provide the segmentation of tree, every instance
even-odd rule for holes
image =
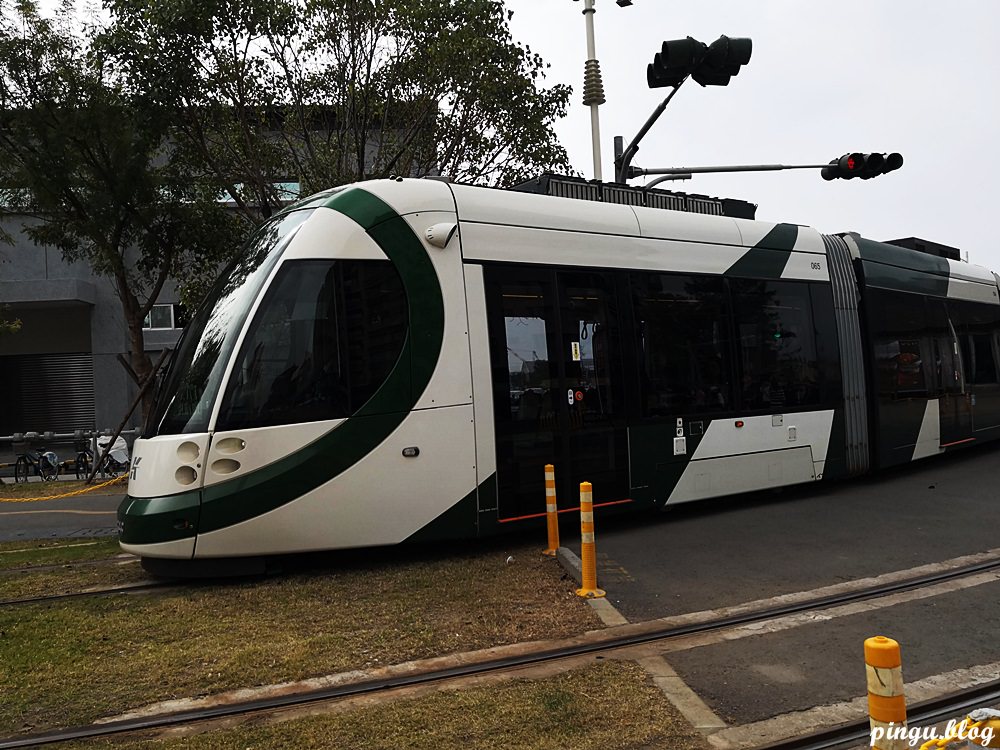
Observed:
[[[498,0],[166,0],[111,0],[113,48],[132,81],[141,82],[149,100],[172,111],[177,140],[190,158],[200,160],[227,188],[241,209],[250,216],[267,217],[281,205],[280,181],[300,183],[304,193],[352,181],[395,174],[419,176],[441,173],[455,180],[506,186],[546,170],[569,171],[568,158],[551,127],[565,113],[571,89],[561,85],[543,88],[544,60],[512,39],[507,25],[511,15]]]
[[[218,202],[218,187],[171,146],[169,124],[164,110],[137,98],[94,28],[74,28],[68,0],[54,18],[43,17],[31,0],[21,0],[15,7],[1,6],[0,29],[0,202],[10,212],[34,219],[23,228],[35,243],[58,247],[68,261],[85,260],[95,273],[110,278],[120,299],[129,338],[131,368],[140,384],[148,378],[152,365],[144,350],[143,321],[169,277],[183,283],[217,264],[233,247],[242,230]]]

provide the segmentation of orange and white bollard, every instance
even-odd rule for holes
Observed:
[[[605,592],[597,587],[595,538],[592,493],[592,485],[588,482],[582,482],[580,488],[581,500],[580,507],[581,529],[581,544],[582,588],[575,590],[578,596],[589,598],[599,598],[605,596]]]
[[[559,536],[557,503],[554,473],[554,465],[548,463],[545,467],[545,481],[546,509],[548,540],[548,547],[541,553],[548,556],[556,556],[559,545]]]
[[[868,700],[871,734],[871,746],[880,750],[906,750],[909,746],[906,730],[906,707],[901,667],[900,646],[895,640],[882,636],[865,639],[864,646],[867,680]]]

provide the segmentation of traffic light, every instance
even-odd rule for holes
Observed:
[[[654,62],[647,67],[647,80],[649,88],[656,88],[679,85],[703,60],[707,52],[707,45],[688,36],[686,39],[666,41],[662,44],[661,51],[655,55]]]
[[[647,81],[650,88],[677,86],[690,75],[702,86],[715,85],[726,86],[733,75],[737,75],[741,67],[749,62],[752,51],[752,41],[747,38],[731,38],[722,36],[709,46],[692,38],[663,42],[661,51],[655,55],[653,63],[647,67]]]
[[[824,180],[863,178],[868,179],[882,175],[900,168],[904,162],[901,154],[897,153],[884,154],[878,153],[865,154],[861,153],[851,153],[830,161],[829,165],[823,168],[821,174]]]
[[[749,62],[752,52],[752,40],[748,38],[731,38],[721,35],[720,38],[707,47],[707,53],[698,69],[693,72],[692,78],[702,86],[715,85],[724,86],[728,85],[732,76],[738,75],[741,67]]]

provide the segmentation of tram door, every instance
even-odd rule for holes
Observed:
[[[940,445],[947,446],[967,441],[972,437],[972,398],[969,392],[961,348],[954,324],[950,317],[944,301],[939,299],[928,299],[926,304],[935,346],[935,361],[937,370],[940,430]]]
[[[565,500],[559,503],[568,507],[578,506],[580,482],[587,481],[592,484],[595,504],[628,499],[627,450],[627,434],[625,425],[620,323],[613,278],[610,274],[571,273],[557,272],[561,328],[560,345],[564,424],[561,432],[562,462],[569,486],[562,491]]]
[[[580,481],[590,481],[594,486],[595,502],[627,497],[627,443],[623,408],[620,342],[613,279],[602,275],[535,268],[495,268],[485,269],[497,450],[498,515],[501,521],[539,514],[544,511],[544,464],[555,464],[559,507],[573,507],[578,504]]]

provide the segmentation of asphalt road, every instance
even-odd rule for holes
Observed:
[[[101,536],[117,534],[116,510],[124,495],[120,492],[113,494],[102,494],[97,493],[65,499],[39,502],[0,502],[0,541]],[[51,484],[39,486],[51,488]]]
[[[745,724],[781,714],[846,701],[865,695],[864,640],[874,635],[889,635],[901,644],[904,680],[908,683],[958,669],[1000,662],[1000,639],[996,638],[996,617],[1000,583],[992,583],[931,598],[805,625],[793,629],[667,654],[668,661],[691,688],[730,724]]]
[[[913,567],[1000,547],[1000,447],[992,446],[961,454],[944,456],[866,478],[690,504],[653,515],[597,519],[598,581],[616,607],[631,621],[720,607]],[[570,535],[568,546],[579,554],[579,536]]]
[[[988,446],[856,480],[686,505],[657,515],[597,519],[598,581],[613,605],[631,621],[713,609],[912,568],[1000,548],[1000,447]],[[755,733],[757,727],[811,720],[823,714],[827,723],[837,723],[836,706],[865,696],[863,641],[874,635],[887,635],[901,642],[904,678],[908,684],[927,677],[945,692],[960,689],[970,672],[1000,674],[1000,645],[996,624],[1000,619],[1000,581],[993,580],[952,591],[927,591],[894,602],[873,600],[855,608],[816,616],[788,629],[756,631],[664,655],[681,679],[727,724]],[[579,552],[578,536],[569,546]]]

